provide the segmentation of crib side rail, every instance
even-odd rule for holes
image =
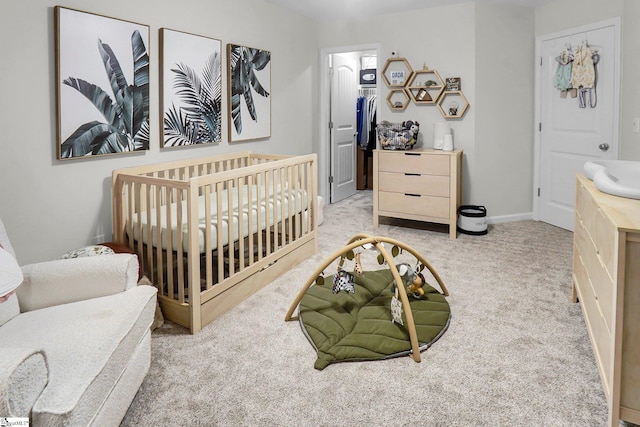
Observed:
[[[231,169],[245,167],[251,163],[251,151],[241,151],[204,157],[157,163],[117,169],[114,173],[130,175],[141,175],[161,177],[174,180],[187,180],[195,176],[205,175]]]
[[[114,172],[113,193],[114,212],[113,216],[114,232],[113,240],[128,247],[136,252],[142,268],[145,273],[158,289],[159,295],[181,304],[188,304],[188,295],[196,295],[188,289],[187,246],[190,239],[188,232],[183,233],[187,228],[190,182],[176,181],[148,176],[131,175]]]
[[[204,203],[204,208],[193,209],[206,214],[198,219],[201,224],[212,224],[203,229],[204,241],[207,245],[201,260],[203,290],[211,290],[213,295],[223,291],[234,284],[234,276],[273,254],[283,247],[312,234],[316,229],[317,189],[317,167],[315,154],[307,156],[286,157],[279,161],[258,164],[237,170],[197,178],[191,181],[200,188],[198,202]],[[213,215],[232,206],[233,215]],[[218,249],[212,252],[211,247]]]

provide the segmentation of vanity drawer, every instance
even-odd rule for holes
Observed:
[[[379,156],[379,171],[409,173],[415,173],[435,175],[444,175],[449,176],[450,172],[450,157],[443,155],[438,155],[416,152],[381,152]]]
[[[614,255],[617,251],[615,249],[615,242],[618,232],[611,222],[605,217],[601,209],[597,208],[595,215],[595,220],[592,229],[592,238],[599,256],[607,270],[611,278],[615,277],[615,272],[614,268],[615,262]]]
[[[611,357],[611,347],[613,340],[599,309],[599,305],[593,293],[592,288],[585,265],[585,261],[580,257],[579,252],[574,251],[574,278],[587,325],[592,341],[602,380],[606,383],[604,388],[606,393],[609,391],[612,378],[610,376],[612,362]]]
[[[380,191],[394,192],[403,193],[407,192],[430,196],[449,197],[450,189],[450,180],[449,176],[430,175],[425,174],[413,173],[381,172],[378,175],[378,187]]]
[[[449,219],[449,199],[444,197],[427,196],[411,193],[402,193],[379,191],[379,210],[384,211],[407,214],[418,216],[438,218],[445,219]]]
[[[575,225],[575,232],[574,234],[575,246],[584,264],[586,273],[588,276],[594,297],[597,302],[607,327],[608,331],[612,331],[614,309],[613,302],[614,284],[599,257],[591,239],[585,230],[583,221],[578,221]]]
[[[576,190],[577,192],[575,211],[581,218],[584,223],[587,230],[592,230],[594,224],[596,211],[598,210],[597,205],[588,191],[583,184],[578,181]]]

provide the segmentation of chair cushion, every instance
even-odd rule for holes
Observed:
[[[17,296],[14,292],[4,303],[0,303],[0,326],[4,325],[7,322],[12,319],[19,314],[20,314],[20,310]]]
[[[5,229],[1,219],[0,220],[0,245],[15,257],[15,252],[12,246],[7,233]]]
[[[48,381],[48,372],[46,356],[42,350],[17,347],[10,347],[11,343],[5,343],[0,349],[0,376],[3,380],[0,384],[0,413],[9,417],[29,417],[31,409],[44,389]]]
[[[20,313],[18,301],[15,294],[10,295],[8,299],[4,299],[19,286],[23,279],[22,271],[18,265],[12,253],[4,249],[0,242],[0,326]]]
[[[33,408],[33,425],[88,425],[107,399],[148,330],[153,320],[156,301],[156,289],[149,286],[138,286],[121,293],[109,296],[55,306],[23,313],[6,323],[0,330],[0,342],[19,342],[22,347],[42,348],[47,355],[50,382]]]

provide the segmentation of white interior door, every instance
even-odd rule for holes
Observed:
[[[619,157],[619,87],[620,75],[619,28],[615,21],[607,23],[597,24],[541,38],[539,46],[541,58],[539,85],[540,101],[540,144],[538,180],[538,216],[540,220],[573,231],[575,198],[575,174],[583,170],[583,164],[590,159],[609,159]],[[585,41],[590,48],[598,51],[599,57],[596,67],[596,92],[586,96],[586,108],[579,108],[579,98],[561,97],[560,92],[554,85],[557,63],[556,58],[563,49],[570,47],[574,52]]]
[[[333,55],[333,61],[331,77],[330,115],[331,129],[330,133],[331,145],[331,176],[330,180],[331,198],[331,203],[337,202],[355,194],[357,190],[356,185],[356,138],[357,134],[356,123],[356,109],[358,74],[357,61],[338,55]]]

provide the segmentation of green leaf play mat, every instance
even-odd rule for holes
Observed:
[[[298,318],[303,331],[317,351],[318,358],[313,366],[317,369],[322,370],[331,363],[346,361],[360,361],[384,359],[409,354],[412,348],[407,328],[392,321],[390,304],[393,296],[392,286],[394,279],[389,268],[373,271],[366,271],[360,276],[354,276],[354,293],[342,292],[333,294],[331,285],[314,285],[308,288],[300,301]],[[409,299],[421,352],[425,350],[445,332],[448,326],[451,314],[449,305],[444,296],[429,285],[424,285],[424,296],[420,299],[409,297]],[[402,312],[403,324],[407,324],[406,313]],[[329,284],[333,278],[329,277]]]

